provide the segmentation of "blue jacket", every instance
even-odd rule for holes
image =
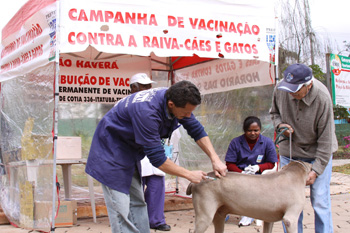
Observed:
[[[226,154],[225,161],[234,163],[242,170],[249,165],[253,165],[262,164],[268,162],[274,163],[278,161],[276,152],[274,144],[271,139],[260,134],[259,138],[254,147],[253,150],[250,149],[244,134],[240,136],[235,138],[231,141]]]
[[[170,116],[167,111],[165,95],[167,88],[155,88],[132,94],[119,101],[100,121],[93,137],[85,172],[103,184],[115,190],[128,194],[131,183],[132,177],[136,167],[140,170],[140,162],[146,154],[153,166],[158,167],[162,165],[166,160],[164,149],[161,143],[161,138],[169,138],[172,132],[177,128],[179,123],[185,128],[190,136],[196,141],[203,137],[207,136],[202,125],[196,120],[193,113],[190,118],[186,118],[179,120]]]

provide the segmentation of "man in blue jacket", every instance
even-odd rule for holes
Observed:
[[[146,154],[153,166],[157,167],[161,170],[172,175],[183,177],[194,183],[199,183],[207,174],[202,171],[190,171],[177,165],[165,156],[164,148],[161,143],[161,138],[169,138],[173,130],[177,129],[178,123],[182,124],[189,134],[209,157],[216,175],[220,177],[226,175],[226,166],[217,155],[210,140],[203,127],[196,119],[192,113],[201,102],[200,92],[195,85],[187,81],[181,81],[168,88],[156,88],[135,93],[119,101],[102,119],[97,126],[92,142],[86,168],[86,172],[102,184],[112,232],[150,232],[147,211],[142,189],[140,171],[140,161]]]

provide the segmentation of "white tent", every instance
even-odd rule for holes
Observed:
[[[103,1],[93,0],[29,0],[3,29],[2,40],[0,80],[1,84],[1,139],[2,159],[1,205],[10,221],[22,227],[49,230],[54,215],[39,219],[35,218],[35,203],[39,201],[51,201],[52,205],[47,212],[55,208],[56,192],[56,148],[58,112],[58,104],[112,104],[129,93],[129,77],[136,72],[147,72],[156,71],[167,72],[171,83],[184,79],[188,79],[197,85],[204,96],[248,87],[274,84],[275,55],[277,50],[274,10],[272,2],[253,0],[246,1],[230,0],[179,0],[171,2],[164,0],[107,0]]]

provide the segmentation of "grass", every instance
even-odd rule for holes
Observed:
[[[333,154],[333,159],[350,159],[350,153],[349,149],[344,149],[344,146],[339,146],[337,151]]]
[[[350,175],[350,164],[345,164],[345,165],[333,167],[332,170],[333,172],[337,172]]]
[[[71,166],[71,173],[72,185],[86,187],[88,186],[87,175],[85,172],[85,165],[81,164],[76,164]],[[61,166],[57,166],[56,168],[58,180],[61,185],[62,187],[63,185],[63,178]],[[99,182],[94,179],[93,180],[94,186],[100,185],[99,184]]]

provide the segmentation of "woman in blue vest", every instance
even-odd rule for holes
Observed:
[[[274,168],[275,164],[278,160],[277,155],[273,141],[271,139],[260,134],[261,130],[261,122],[259,118],[254,116],[249,116],[244,120],[243,127],[244,134],[240,136],[235,138],[231,141],[227,151],[225,160],[228,170],[230,171],[248,174],[261,174],[265,170]],[[242,218],[239,224],[241,226],[245,226],[250,225],[253,219],[248,217],[242,217]]]

